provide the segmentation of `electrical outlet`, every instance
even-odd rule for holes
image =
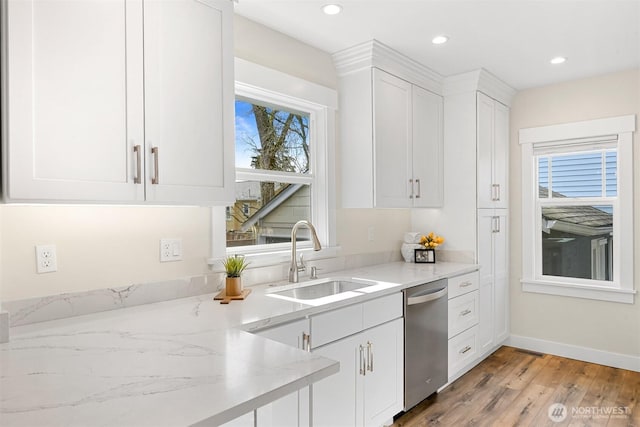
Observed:
[[[182,261],[182,240],[179,238],[164,238],[160,240],[160,262]]]
[[[52,244],[48,245],[36,245],[36,267],[37,273],[46,273],[53,272],[57,271],[57,265],[56,246]]]

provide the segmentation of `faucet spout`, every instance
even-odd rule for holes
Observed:
[[[315,252],[321,250],[321,245],[314,227],[310,222],[305,220],[300,220],[292,227],[291,238],[292,249],[291,256],[291,262],[289,270],[289,282],[293,283],[297,283],[299,278],[298,274],[300,270],[304,270],[304,265],[298,265],[296,258],[296,237],[298,228],[302,226],[306,226],[310,230],[313,243],[313,248]]]

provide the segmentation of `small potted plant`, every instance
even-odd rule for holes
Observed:
[[[226,296],[240,296],[242,293],[241,273],[248,267],[248,263],[243,256],[235,255],[228,257],[222,262],[227,276],[226,279],[226,283],[225,292]]]

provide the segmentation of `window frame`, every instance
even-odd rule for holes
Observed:
[[[635,128],[635,115],[625,116],[525,129],[519,130],[519,142],[521,146],[522,166],[522,275],[521,282],[523,291],[626,303],[633,303],[636,292],[634,288],[633,253],[633,164],[632,147]],[[542,222],[541,207],[547,205],[596,205],[602,202],[613,205],[614,250],[614,281],[603,281],[542,275]],[[583,197],[564,200],[542,201],[538,196],[538,156],[605,149],[617,148],[617,197]],[[536,227],[524,227],[524,224],[534,224]]]
[[[310,161],[308,174],[238,168],[233,165],[236,179],[258,179],[311,185],[311,219],[323,247],[322,257],[330,256],[337,250],[335,240],[335,171],[333,159],[335,150],[335,114],[337,107],[337,91],[316,84],[236,57],[235,62],[235,96],[246,99],[303,112],[309,114],[309,135]],[[219,264],[219,260],[229,255],[240,254],[250,257],[252,267],[277,264],[290,258],[291,242],[235,247],[226,248],[226,218],[225,207],[211,207],[211,257],[208,261],[209,265]],[[302,241],[297,243],[298,250],[310,252],[308,258],[313,258],[311,242]]]

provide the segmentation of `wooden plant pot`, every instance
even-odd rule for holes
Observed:
[[[240,277],[226,277],[226,283],[225,292],[226,296],[240,296],[242,293],[242,285]]]

